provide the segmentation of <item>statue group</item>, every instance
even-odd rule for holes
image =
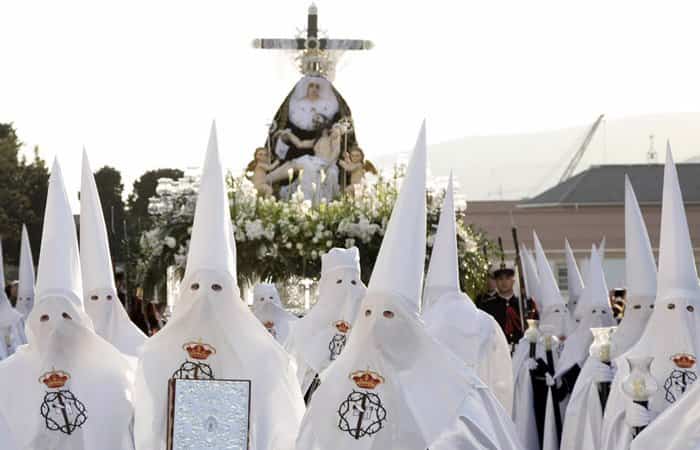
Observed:
[[[264,196],[275,195],[282,199],[287,199],[299,189],[306,199],[316,203],[332,200],[344,193],[354,195],[362,181],[366,170],[375,170],[365,159],[364,153],[357,143],[350,108],[329,80],[319,75],[305,75],[295,86],[277,111],[264,146],[255,150],[254,159],[247,168],[259,193]]]
[[[339,51],[370,48],[371,44],[367,41],[318,39],[316,9],[313,5],[309,10],[309,23],[306,36],[291,40],[281,39],[262,39],[255,42],[256,46],[262,48],[300,50],[300,68],[303,75],[280,106],[268,131],[264,146],[257,148],[247,170],[259,194],[263,196],[274,195],[281,199],[289,199],[294,192],[301,191],[306,199],[316,203],[330,201],[344,194],[355,195],[367,171],[377,172],[365,158],[364,152],[358,145],[350,108],[329,80],[328,75],[333,72],[334,60],[328,56],[332,50]]]

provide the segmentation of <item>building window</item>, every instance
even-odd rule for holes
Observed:
[[[568,273],[566,264],[557,264],[556,269],[557,277],[557,281],[560,291],[565,292],[563,291],[568,291]]]

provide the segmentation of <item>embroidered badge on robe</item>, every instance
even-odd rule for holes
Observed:
[[[87,413],[85,405],[68,389],[65,389],[65,385],[71,377],[67,372],[54,370],[44,374],[39,378],[39,382],[45,384],[49,390],[45,394],[40,410],[41,415],[44,419],[46,428],[52,431],[58,431],[68,435],[72,434],[75,430],[87,422]]]
[[[694,370],[696,359],[693,355],[685,353],[672,355],[671,359],[677,368],[673,369],[664,383],[665,396],[666,402],[673,403],[697,380],[697,375]]]
[[[376,372],[367,370],[353,372],[350,377],[360,390],[353,389],[346,399],[340,405],[338,410],[339,416],[339,421],[338,425],[340,430],[346,432],[353,438],[357,440],[366,436],[372,436],[382,429],[387,416],[387,412],[383,405],[380,397],[375,393],[371,391],[384,382],[384,378]]]
[[[276,338],[277,336],[276,330],[275,327],[275,323],[272,321],[265,321],[263,324],[266,329],[272,336]]]
[[[334,323],[334,325],[337,331],[333,336],[329,342],[330,360],[333,361],[340,355],[345,346],[347,342],[347,334],[351,327],[351,325],[345,321],[341,320]]]
[[[216,354],[216,350],[212,345],[200,342],[190,342],[183,344],[182,348],[187,352],[188,356],[187,360],[181,365],[179,369],[174,372],[172,378],[181,379],[214,379],[214,375],[211,366],[205,362],[210,356]]]

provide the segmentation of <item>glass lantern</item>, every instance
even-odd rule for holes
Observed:
[[[617,328],[616,326],[609,327],[591,328],[590,330],[593,335],[593,341],[590,347],[589,354],[593,357],[606,364],[610,362],[612,345],[611,338]]]
[[[650,367],[654,357],[628,357],[627,360],[630,370],[629,375],[623,380],[622,387],[624,393],[637,403],[644,404],[658,391],[658,384],[650,372]]]
[[[524,333],[524,337],[531,343],[536,343],[539,337],[540,333],[538,327],[539,321],[534,319],[527,319],[527,323],[528,327]]]

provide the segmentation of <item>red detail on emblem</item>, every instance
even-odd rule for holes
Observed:
[[[362,371],[357,371],[350,374],[350,378],[354,381],[357,386],[363,389],[373,389],[385,381],[383,377],[377,373],[369,370]]]
[[[351,329],[351,325],[347,322],[343,320],[342,320],[335,322],[334,327],[341,333],[345,334]]]
[[[216,349],[212,346],[208,344],[200,342],[189,342],[183,345],[183,349],[187,352],[190,358],[198,360],[205,360],[211,355],[216,353]]]
[[[265,322],[264,323],[264,327],[269,330],[270,328],[271,330],[274,326],[275,325],[273,321],[267,321]]]
[[[693,355],[685,353],[679,353],[681,354],[676,354],[671,357],[672,360],[676,366],[682,369],[688,369],[693,367],[696,363],[696,359]]]
[[[70,378],[70,375],[66,372],[60,370],[58,371],[55,370],[42,374],[38,381],[44,384],[51,389],[55,389],[63,387]]]

